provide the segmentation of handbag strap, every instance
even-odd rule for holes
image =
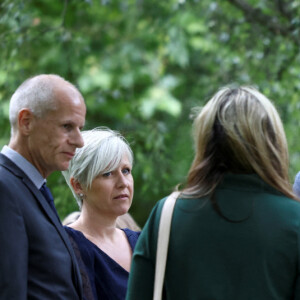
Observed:
[[[156,262],[155,269],[154,291],[153,296],[153,300],[160,300],[162,296],[162,291],[164,280],[166,264],[168,248],[169,238],[171,225],[171,221],[175,204],[178,196],[181,192],[177,191],[168,196],[163,206],[160,219],[159,226],[157,244]]]

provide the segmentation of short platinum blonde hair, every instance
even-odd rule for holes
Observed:
[[[55,88],[60,84],[67,84],[68,86],[73,88],[80,94],[76,87],[67,81],[63,78],[57,75],[51,74],[42,74],[30,78],[23,82],[17,89],[12,96],[10,101],[9,112],[9,118],[11,126],[11,135],[18,131],[17,130],[18,115],[21,110],[25,108],[29,109],[36,117],[40,118],[44,116],[47,112],[51,110],[55,110],[56,101],[55,94]]]
[[[290,198],[294,198],[288,176],[288,151],[286,137],[280,117],[276,109],[270,100],[253,87],[242,86],[237,88],[225,87],[219,90],[200,111],[194,122],[193,132],[195,145],[195,157],[189,172],[187,186],[183,193],[190,197],[199,197],[212,194],[217,186],[221,181],[225,173],[256,173],[267,183]]]
[[[91,186],[93,181],[98,175],[113,171],[119,166],[124,155],[127,155],[130,164],[133,165],[133,153],[126,139],[118,132],[105,127],[98,127],[94,129],[86,131],[82,131],[82,135],[84,142],[84,146],[81,148],[77,148],[75,155],[70,162],[68,170],[62,172],[62,173],[74,196],[80,208],[82,207],[82,199],[75,192],[70,182],[72,177],[88,190]]]

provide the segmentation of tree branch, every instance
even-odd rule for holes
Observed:
[[[245,17],[248,21],[254,23],[252,22],[258,23],[264,26],[277,35],[290,35],[290,31],[289,28],[280,24],[273,18],[269,16],[264,14],[259,8],[255,8],[244,1],[242,0],[228,0],[228,2],[229,2],[244,12]]]
[[[281,14],[283,16],[288,20],[291,20],[293,17],[292,12],[291,14],[291,10],[290,12],[287,7],[287,3],[285,1],[281,0],[274,0],[274,1],[276,4],[277,9]]]
[[[64,6],[62,14],[62,19],[61,26],[63,27],[64,26],[66,13],[67,12],[68,0],[65,0],[64,2]]]
[[[295,60],[298,54],[298,46],[294,44],[293,51],[289,58],[288,56],[281,64],[281,65],[280,69],[277,72],[277,79],[279,82],[282,78],[284,74],[289,68]]]

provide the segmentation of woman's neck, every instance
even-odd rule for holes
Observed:
[[[98,238],[102,239],[105,238],[112,239],[117,231],[116,224],[117,217],[114,217],[105,215],[101,215],[92,211],[88,211],[88,210],[83,208],[81,212],[80,217],[73,223],[68,226],[73,228],[85,234],[94,238]]]

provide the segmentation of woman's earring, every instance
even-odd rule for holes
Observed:
[[[84,198],[84,194],[83,193],[79,193],[78,196],[81,198],[79,199],[83,199]]]

